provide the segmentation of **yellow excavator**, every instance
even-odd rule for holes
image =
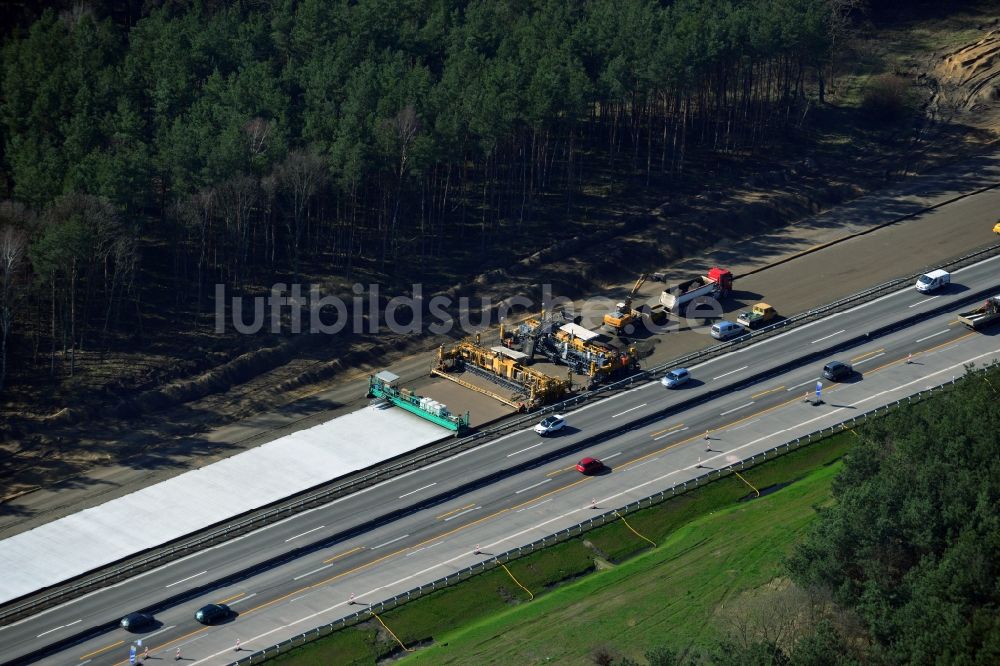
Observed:
[[[641,318],[641,312],[632,308],[632,300],[640,288],[647,278],[647,274],[642,274],[624,300],[616,305],[616,310],[605,314],[603,321],[605,325],[613,329],[619,336],[628,326],[636,324]]]

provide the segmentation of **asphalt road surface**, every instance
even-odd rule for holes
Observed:
[[[917,216],[738,280],[730,311],[763,299],[786,315],[813,308],[877,283],[917,271],[997,239],[991,231],[1000,209],[1000,189],[987,189],[924,213],[920,210],[1000,182],[1000,151],[910,179],[888,190],[847,203],[783,229],[735,243],[728,241],[671,268],[674,279],[695,275],[712,265],[726,266],[739,275],[789,255],[915,212]],[[142,465],[124,464],[98,467],[55,488],[38,490],[0,506],[0,534],[8,536],[145,486],[184,470],[324,421],[364,406],[368,372],[338,377],[336,385],[287,407],[198,434],[200,455],[193,459],[151,469]],[[707,345],[705,337],[683,333],[660,336],[648,365],[663,362]],[[428,387],[427,372],[434,360],[434,352],[412,355],[388,367],[408,386],[424,390]],[[173,432],[160,423],[153,433],[138,427],[126,437],[135,443],[161,439]],[[655,300],[662,285],[648,282],[642,295]],[[632,283],[604,295],[619,300]],[[465,409],[448,398],[444,401],[456,412]],[[601,308],[592,313],[598,321],[605,311]]]
[[[1000,256],[954,273],[952,286],[935,295],[923,295],[909,288],[692,367],[693,380],[680,389],[666,390],[655,381],[568,414],[566,431],[544,440],[528,429],[408,474],[0,629],[3,657],[11,662],[51,645],[56,652],[41,662],[55,664],[126,664],[130,642],[141,637],[156,656],[168,659],[179,646],[188,662],[214,664],[230,662],[237,638],[245,650],[257,650],[354,612],[358,604],[387,598],[586,519],[596,510],[617,507],[701,475],[707,467],[721,467],[962,374],[965,362],[985,363],[1000,358],[1000,330],[974,334],[955,322],[954,313],[980,291],[1000,290]],[[821,365],[832,357],[853,363],[859,374],[843,384],[824,385],[823,404],[814,406],[803,399],[813,391]],[[148,634],[130,635],[120,629],[97,629],[140,607],[154,610],[160,625]],[[240,615],[221,626],[205,628],[193,621],[193,611],[206,602],[228,602]],[[845,345],[854,337],[909,316],[940,308],[942,313],[886,335]],[[580,476],[572,467],[584,454],[604,459],[609,472],[595,476]],[[811,361],[774,371],[811,354]],[[126,529],[152,529],[156,526],[122,526]]]

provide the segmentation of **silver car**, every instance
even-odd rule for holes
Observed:
[[[746,331],[741,325],[727,320],[724,320],[713,325],[711,329],[711,334],[713,338],[720,340],[724,340],[744,334]]]
[[[534,427],[534,431],[540,435],[545,435],[550,434],[562,429],[565,425],[565,420],[563,416],[559,415],[552,415],[547,417]]]

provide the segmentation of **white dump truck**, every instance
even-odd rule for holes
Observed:
[[[734,278],[729,270],[714,267],[709,270],[708,275],[687,280],[666,289],[660,295],[660,303],[667,309],[678,314],[683,306],[700,297],[722,298],[731,292]]]

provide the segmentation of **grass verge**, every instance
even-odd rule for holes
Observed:
[[[509,563],[510,572],[537,597],[534,602],[499,568],[381,614],[382,619],[407,646],[434,645],[407,658],[406,663],[530,663],[549,659],[579,662],[598,644],[610,645],[624,654],[638,655],[669,638],[674,645],[702,644],[718,636],[710,621],[719,603],[780,576],[780,559],[814,515],[814,505],[825,500],[840,458],[853,446],[854,435],[845,432],[755,467],[742,475],[765,495],[757,501],[741,501],[754,494],[741,480],[731,476],[626,517],[632,527],[661,546],[654,549],[618,521]],[[369,664],[402,653],[395,641],[373,620],[337,632],[279,657],[274,662],[299,666],[326,664]],[[597,561],[618,565],[597,573]]]

